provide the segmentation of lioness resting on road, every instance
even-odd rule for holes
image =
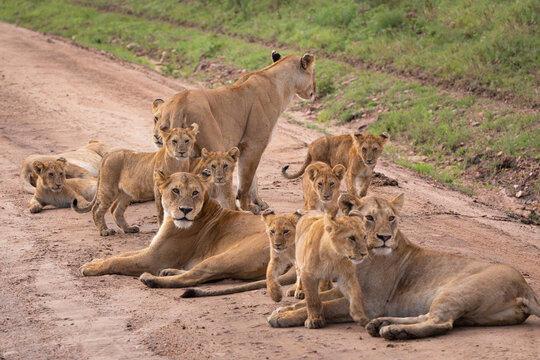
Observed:
[[[257,196],[255,174],[262,155],[270,141],[278,119],[296,94],[305,99],[313,98],[315,93],[314,68],[315,59],[312,55],[306,54],[304,56],[290,55],[283,57],[271,65],[259,71],[254,72],[237,84],[216,89],[207,89],[187,90],[174,96],[166,102],[159,100],[154,101],[154,141],[158,147],[161,143],[158,131],[163,128],[185,127],[187,122],[199,123],[201,131],[196,140],[200,147],[213,151],[224,151],[234,146],[239,148],[241,153],[238,162],[238,195],[241,209],[258,213],[261,209],[265,209],[269,206]]]
[[[307,167],[304,173],[302,182],[303,186],[304,206],[305,210],[321,210],[335,217],[339,209],[337,200],[340,194],[340,187],[341,181],[345,175],[346,169],[343,165],[338,164],[331,169],[326,163],[320,162],[315,162]]]
[[[269,248],[264,225],[259,216],[240,211],[224,209],[206,193],[206,184],[211,179],[207,172],[197,175],[186,173],[175,173],[169,176],[159,174],[156,183],[162,193],[162,201],[166,216],[164,222],[148,247],[142,250],[134,251],[104,260],[95,260],[82,266],[80,270],[83,275],[92,276],[110,274],[141,275],[140,280],[150,287],[186,287],[210,281],[228,278],[245,280],[258,279],[264,276],[269,259]]]
[[[455,325],[509,325],[523,323],[531,313],[540,317],[540,304],[538,298],[519,272],[510,266],[499,264],[493,264],[440,251],[423,248],[412,243],[398,229],[398,217],[403,204],[403,194],[390,201],[375,197],[361,199],[344,193],[339,200],[340,207],[344,214],[357,213],[362,214],[367,237],[370,256],[357,266],[357,274],[364,297],[365,314],[372,320],[366,327],[371,336],[380,336],[391,340],[433,336],[449,331]],[[321,294],[325,318],[332,322],[351,321],[348,311],[348,302],[338,290],[331,290]],[[307,318],[304,301],[295,305],[277,310],[267,319],[272,327],[301,326]]]
[[[288,174],[287,172],[289,165],[282,167],[282,175],[288,179],[293,179],[302,175],[310,163],[317,161],[321,161],[333,167],[340,164],[347,168],[347,176],[346,181],[347,187],[347,191],[351,194],[362,197],[366,195],[378,159],[382,152],[384,146],[389,138],[388,134],[384,133],[378,136],[356,134],[348,135],[328,136],[317,139],[310,144],[306,158],[300,170],[294,174]],[[356,188],[360,188],[359,192]]]
[[[117,146],[112,145],[96,140],[90,140],[88,144],[74,151],[64,153],[56,155],[42,155],[34,154],[27,157],[23,162],[20,173],[20,178],[23,189],[26,193],[34,194],[38,176],[33,170],[33,165],[34,161],[39,161],[43,162],[50,161],[54,161],[59,158],[66,158],[65,171],[64,171],[66,178],[96,178],[98,173],[99,165],[104,155],[109,152],[120,150]]]
[[[204,148],[201,151],[201,157],[193,160],[190,167],[192,173],[197,174],[207,168],[210,172],[212,177],[212,181],[207,187],[207,192],[211,198],[219,202],[222,207],[227,209],[236,210],[236,200],[233,188],[233,181],[232,177],[240,152],[238,148],[234,147],[226,152],[210,152]]]
[[[93,198],[97,187],[97,180],[94,178],[76,178],[66,179],[66,159],[61,157],[53,161],[41,161],[37,160],[33,162],[33,169],[38,176],[35,193],[31,200],[29,209],[31,213],[38,213],[47,205],[52,205],[59,208],[65,208],[70,207],[72,201],[77,198],[89,201]]]
[[[107,236],[115,233],[114,229],[108,229],[104,217],[107,210],[111,207],[111,212],[116,223],[125,233],[132,233],[140,231],[138,227],[128,225],[125,219],[124,214],[131,201],[144,201],[154,199],[154,172],[158,170],[168,173],[189,170],[190,156],[192,152],[198,130],[197,124],[193,124],[191,129],[187,128],[177,128],[161,132],[166,146],[154,153],[143,153],[123,150],[112,153],[104,157],[99,170],[98,186],[96,194],[91,202],[81,206],[76,199],[71,206],[76,211],[82,213],[92,210],[94,221],[101,236]],[[159,211],[161,207],[161,199],[155,198],[158,210],[158,217],[163,215]]]
[[[364,311],[362,292],[356,274],[356,265],[361,263],[368,253],[363,223],[358,216],[348,216],[336,218],[326,214],[321,219],[321,215],[317,213],[313,215],[306,215],[298,222],[296,237],[296,265],[300,279],[300,283],[304,292],[307,306],[307,318],[304,325],[308,328],[320,328],[326,326],[322,305],[319,295],[319,281],[337,279],[339,289],[348,301],[350,305],[350,314],[353,320],[364,326],[368,321]]]

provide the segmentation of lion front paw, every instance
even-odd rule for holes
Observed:
[[[267,321],[271,327],[278,328],[283,328],[292,326],[289,323],[288,319],[281,313],[277,310],[275,310],[268,318],[267,316]]]
[[[402,327],[404,326],[396,325],[389,325],[387,326],[383,326],[380,330],[379,332],[381,337],[382,337],[388,340],[402,340],[409,339],[413,337]]]
[[[125,233],[137,233],[141,230],[138,229],[140,228],[136,226],[130,226],[132,227],[128,227],[125,229],[124,230]]]
[[[367,324],[366,329],[370,335],[374,337],[378,337],[381,336],[380,333],[380,329],[385,326],[387,326],[391,323],[389,321],[383,318],[377,318],[372,320]]]
[[[304,326],[309,329],[315,329],[322,328],[326,326],[326,322],[324,318],[322,317],[318,317],[314,318],[308,317],[309,318],[305,320]]]
[[[178,275],[182,274],[186,272],[185,270],[176,269],[172,268],[168,268],[160,271],[159,276],[171,276]]]
[[[305,294],[304,294],[303,290],[299,289],[296,289],[294,293],[294,297],[297,299],[302,300],[305,298]]]
[[[361,326],[366,326],[367,323],[368,325],[369,319],[363,314],[359,314],[357,315],[351,315],[351,316],[355,322],[359,324]]]
[[[258,205],[254,204],[250,204],[247,210],[252,213],[256,215],[260,215],[261,209]]]
[[[113,235],[117,232],[115,230],[111,229],[104,229],[100,230],[100,236],[108,236]]]
[[[83,265],[79,268],[79,272],[84,276],[96,276],[101,274],[101,267],[103,263],[103,260],[97,259],[96,259],[91,262],[87,263]]]
[[[293,286],[287,290],[286,294],[288,297],[292,297],[295,296],[296,288],[296,286]]]
[[[139,280],[148,287],[150,288],[154,288],[158,287],[155,276],[149,273],[146,272],[141,275],[140,274]]]
[[[258,199],[256,202],[256,203],[260,208],[260,210],[265,210],[269,208],[269,204],[263,200],[262,199]]]
[[[29,209],[31,213],[37,213],[41,212],[42,208],[42,206],[41,206],[37,204],[38,205],[31,205]]]

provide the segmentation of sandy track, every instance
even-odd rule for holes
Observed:
[[[291,329],[271,329],[264,319],[276,306],[262,290],[231,296],[196,299],[180,299],[181,289],[148,289],[135,278],[122,276],[83,278],[78,275],[78,266],[92,258],[109,256],[146,246],[157,229],[154,203],[139,204],[128,208],[128,219],[142,226],[140,234],[100,238],[89,216],[81,216],[68,209],[50,210],[32,216],[27,209],[30,196],[19,189],[18,174],[20,163],[30,153],[55,153],[78,147],[93,138],[116,143],[127,148],[152,151],[150,102],[157,97],[166,98],[190,85],[131,64],[8,24],[0,23],[0,95],[4,105],[0,109],[1,188],[0,223],[2,232],[0,239],[0,359],[90,359],[211,358],[379,358],[384,356],[402,359],[432,357],[461,358],[503,358],[524,359],[540,357],[540,319],[530,318],[524,325],[511,327],[460,328],[443,337],[404,342],[390,342],[370,337],[365,330],[353,324],[332,325],[323,330]],[[418,177],[407,169],[382,161],[378,170],[399,181],[400,187],[374,187],[372,192],[389,197],[403,191],[407,198],[401,227],[412,240],[425,246],[512,265],[521,271],[536,291],[540,294],[540,234],[536,227],[498,220],[505,214],[473,202],[471,198],[444,188]],[[305,153],[305,145],[322,134],[281,120],[272,143],[263,158],[259,171],[262,196],[279,212],[302,207],[300,181],[285,181],[279,174],[279,168],[286,162],[298,166]]]

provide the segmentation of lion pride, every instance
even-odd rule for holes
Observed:
[[[452,329],[454,325],[510,325],[522,323],[532,314],[540,317],[540,301],[518,270],[506,265],[489,263],[415,245],[398,228],[398,220],[404,200],[403,194],[390,201],[377,197],[359,198],[345,193],[340,199],[340,207],[344,214],[354,213],[362,215],[367,237],[369,256],[357,266],[357,274],[363,294],[366,314],[371,320],[366,327],[371,336],[381,336],[390,340],[428,337],[444,333]],[[336,288],[320,295],[326,320],[330,322],[344,322],[351,321],[348,302]],[[307,318],[305,301],[294,305],[278,309],[267,319],[272,327],[302,326]]]
[[[233,85],[215,89],[205,89],[187,90],[177,94],[165,102],[159,99],[153,102],[154,118],[154,141],[158,147],[162,145],[158,130],[169,127],[184,127],[194,122],[199,124],[200,132],[197,138],[197,145],[210,151],[224,151],[237,146],[241,152],[238,162],[238,196],[241,208],[257,214],[261,209],[265,209],[269,206],[258,197],[255,174],[262,155],[270,141],[279,117],[287,107],[296,94],[305,99],[313,98],[316,90],[314,75],[315,56],[305,54],[284,56],[266,68],[249,74]]]

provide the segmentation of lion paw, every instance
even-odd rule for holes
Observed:
[[[100,235],[103,236],[108,236],[113,235],[117,232],[115,230],[111,229],[104,229],[100,231]]]
[[[276,310],[268,317],[267,316],[267,321],[271,327],[277,328],[281,328],[288,327],[291,326],[287,324],[287,320],[286,318],[282,316],[283,315]]]
[[[315,329],[322,328],[326,326],[326,322],[324,318],[320,317],[321,318],[310,318],[308,317],[305,322],[304,325],[306,328],[311,329]]]
[[[125,233],[138,233],[139,231],[139,227],[135,226],[130,226],[132,227],[128,227],[125,229],[124,230]]]
[[[182,274],[186,272],[185,270],[176,269],[172,268],[168,268],[160,271],[159,276],[171,276],[178,275]]]
[[[139,280],[148,287],[151,288],[156,288],[157,286],[156,277],[149,273],[147,273],[146,272],[141,275],[140,274]]]
[[[296,288],[296,286],[292,286],[294,287],[289,288],[286,293],[286,294],[288,297],[292,297],[295,296]]]
[[[83,265],[79,268],[79,272],[84,276],[95,276],[100,274],[100,269],[103,262],[103,260],[96,259],[91,262],[87,263]]]
[[[380,329],[380,336],[388,340],[403,340],[411,338],[410,334],[401,326],[397,325],[387,325],[389,326],[385,326]]]
[[[297,288],[294,294],[294,297],[297,299],[303,300],[305,297],[305,295],[303,291],[298,289]]]
[[[380,335],[380,330],[381,328],[389,325],[390,323],[389,321],[384,319],[385,318],[377,318],[372,320],[367,324],[366,329],[371,336],[375,337],[379,337]]]
[[[258,205],[254,204],[250,204],[248,207],[248,211],[256,215],[260,215],[261,209]]]
[[[29,210],[30,210],[31,213],[37,213],[41,212],[42,208],[41,206],[37,205],[35,206],[31,206]]]
[[[269,208],[269,204],[263,200],[262,199],[258,199],[256,202],[256,203],[260,208],[260,210],[265,210]]]

